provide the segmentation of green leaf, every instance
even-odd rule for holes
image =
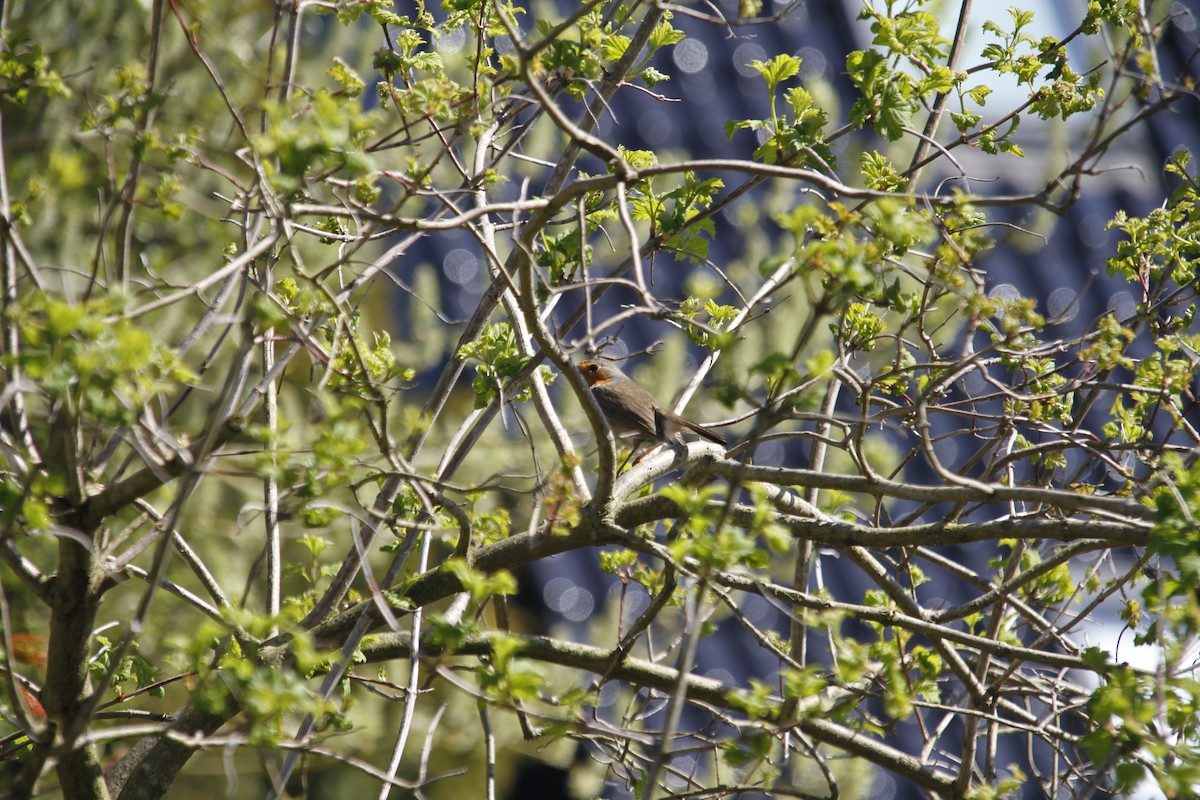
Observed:
[[[631,41],[629,37],[618,34],[613,34],[605,39],[601,52],[602,58],[607,61],[612,62],[618,61],[625,53]]]
[[[860,158],[862,175],[867,186],[873,189],[884,191],[902,191],[908,186],[908,181],[900,176],[893,163],[887,158],[876,151],[865,151]]]
[[[333,66],[326,72],[341,85],[341,92],[350,97],[358,97],[363,91],[365,84],[358,74],[343,60],[335,57]]]
[[[954,76],[950,69],[942,64],[933,69],[930,74],[922,77],[918,83],[916,93],[923,96],[929,93],[944,94],[950,91],[954,85]]]
[[[653,87],[662,82],[668,81],[670,76],[652,67],[649,67],[641,72],[641,77],[648,87]]]
[[[1081,659],[1088,668],[1098,673],[1103,673],[1109,662],[1109,653],[1105,650],[1096,646],[1092,646],[1085,649],[1081,655]]]
[[[477,604],[495,595],[508,595],[515,594],[517,590],[517,583],[511,572],[501,569],[490,574],[471,568],[463,558],[451,558],[442,566],[457,577],[464,590],[470,594],[473,601]]]
[[[760,60],[750,61],[749,66],[757,71],[765,79],[769,94],[774,94],[780,83],[798,74],[802,61],[799,57],[788,54],[780,54],[766,62]]]
[[[687,36],[684,32],[674,28],[665,17],[659,21],[651,35],[649,45],[652,52],[664,46],[673,45],[683,40]]]
[[[904,73],[892,71],[881,53],[872,50],[851,52],[847,58],[847,71],[851,80],[863,95],[851,107],[850,120],[855,126],[862,127],[871,125],[890,140],[898,140],[903,134],[903,128],[918,107],[910,77]]]
[[[979,125],[982,119],[981,115],[971,112],[951,112],[952,122],[959,131],[964,134]]]
[[[982,106],[986,104],[986,98],[992,93],[992,89],[985,85],[980,85],[967,90],[965,94],[969,97],[976,103]]]

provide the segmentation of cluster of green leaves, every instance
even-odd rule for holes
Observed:
[[[836,169],[837,160],[826,140],[825,128],[828,122],[828,114],[815,104],[813,96],[802,86],[790,87],[783,95],[792,114],[780,114],[777,103],[777,92],[782,83],[798,75],[803,60],[793,55],[781,54],[766,62],[755,60],[749,64],[765,81],[769,99],[770,119],[730,120],[725,123],[725,134],[730,139],[737,130],[763,131],[767,134],[752,156],[766,164],[782,164],[831,172]]]
[[[386,553],[396,553],[403,549],[404,541],[412,526],[422,527],[428,524],[433,534],[441,530],[444,543],[455,544],[459,535],[455,519],[441,508],[436,506],[432,509],[432,513],[426,511],[428,500],[421,497],[411,485],[401,488],[392,504],[390,521],[397,538],[382,545],[381,550]],[[507,514],[502,511],[487,514],[473,507],[469,511],[472,524],[472,540],[484,540],[507,533]]]
[[[68,485],[66,476],[60,473],[39,475],[23,483],[10,473],[0,474],[0,508],[4,509],[0,517],[5,529],[25,528],[31,531],[43,531],[49,529],[54,522],[53,511],[58,498],[68,495]]]
[[[346,486],[360,477],[361,460],[369,445],[361,420],[363,409],[361,402],[353,399],[338,400],[323,394],[314,402],[321,402],[325,416],[322,425],[291,430],[287,428],[273,435],[265,425],[253,425],[246,429],[247,435],[263,443],[265,448],[255,457],[255,473],[274,478],[281,486],[288,487],[292,501],[298,505],[296,511],[307,528],[325,528],[342,516],[342,510],[332,501],[336,489]],[[295,440],[297,436],[308,438],[302,443]]]
[[[835,204],[827,211],[816,205],[800,205],[788,212],[777,214],[774,219],[782,228],[793,236],[795,243],[794,260],[799,264],[804,264],[810,274],[819,275],[823,278],[823,288],[833,296],[846,298],[863,296],[882,286],[882,275],[878,270],[878,261],[868,264],[868,241],[853,234],[855,224],[861,222],[861,214],[849,210],[839,204]]]
[[[289,193],[300,191],[311,174],[345,170],[356,178],[372,171],[376,166],[366,151],[368,140],[381,120],[378,113],[364,110],[359,103],[350,101],[344,89],[339,94],[323,88],[310,97],[296,97],[283,101],[268,99],[262,102],[268,122],[266,129],[252,137],[254,148],[261,158],[268,176],[279,191]]]
[[[938,18],[923,8],[928,2],[902,3],[889,1],[881,9],[871,3],[865,6],[859,17],[870,20],[876,49],[852,52],[847,59],[847,73],[862,95],[851,108],[850,121],[858,127],[872,127],[891,141],[900,140],[915,113],[934,96],[956,92],[958,107],[950,116],[959,133],[988,153],[1025,154],[1014,138],[1021,118],[1015,111],[996,124],[983,126],[982,109],[993,89],[982,83],[967,86],[968,72],[954,72],[946,65],[949,42],[941,36]],[[1033,13],[1013,7],[1009,12],[1013,26],[1007,30],[995,21],[985,21],[983,29],[998,40],[985,45],[982,55],[995,75],[1011,74],[1030,90],[1029,109],[1043,119],[1068,117],[1091,110],[1103,96],[1098,72],[1083,76],[1070,67],[1065,46],[1051,36],[1036,40],[1026,31],[1033,21]],[[1082,32],[1096,33],[1089,25]]]
[[[544,233],[540,236],[540,246],[534,254],[535,262],[547,272],[548,285],[539,283],[539,299],[543,301],[548,298],[551,287],[558,287],[573,280],[583,266],[590,262],[592,257],[592,248],[590,244],[584,245],[585,237],[577,230],[569,230],[558,235],[551,235]]]
[[[51,60],[43,43],[32,41],[27,33],[6,29],[0,35],[3,45],[0,49],[0,96],[20,104],[28,102],[35,93],[44,92],[50,96],[69,97],[71,91],[58,72],[52,68]]]
[[[1091,653],[1089,657],[1103,681],[1088,699],[1087,712],[1094,726],[1082,740],[1094,764],[1113,764],[1114,792],[1128,792],[1149,777],[1169,797],[1191,796],[1200,780],[1200,685],[1192,669],[1176,669],[1191,659],[1187,651],[1200,628],[1200,604],[1196,589],[1200,582],[1200,538],[1195,520],[1200,519],[1200,466],[1173,454],[1165,455],[1150,502],[1156,510],[1152,543],[1148,549],[1158,565],[1149,569],[1140,602],[1127,600],[1122,616],[1137,632],[1136,643],[1154,645],[1160,650],[1165,668],[1152,674],[1126,666],[1106,664],[1104,653]]]
[[[164,688],[157,683],[160,673],[160,669],[140,654],[138,642],[132,642],[129,649],[114,667],[112,660],[114,653],[113,644],[106,636],[96,636],[94,641],[97,651],[88,663],[89,671],[93,680],[98,681],[107,678],[112,688],[119,697],[127,693],[125,686],[130,685],[137,690],[146,689],[151,697],[160,698],[164,695]]]
[[[490,699],[496,702],[510,704],[537,700],[546,681],[545,671],[536,663],[526,660],[517,660],[525,643],[518,637],[494,636],[491,659],[482,662],[476,669],[481,687]]]
[[[498,635],[491,637],[491,652],[489,657],[482,658],[474,668],[482,690],[490,701],[506,705],[537,700],[546,683],[546,674],[538,664],[519,658],[524,643],[520,637]],[[517,593],[516,578],[506,570],[485,573],[472,567],[463,558],[451,558],[437,568],[454,576],[470,597],[474,608],[481,609],[490,599]],[[438,645],[452,649],[461,644],[465,637],[479,633],[480,625],[479,616],[469,615],[452,623],[439,615],[432,621],[432,641]]]
[[[850,121],[857,127],[871,126],[891,141],[899,140],[921,101],[936,93],[945,94],[953,88],[956,78],[945,64],[950,43],[940,34],[940,23],[932,13],[919,8],[926,4],[919,1],[914,9],[910,4],[888,1],[883,12],[872,5],[865,5],[859,16],[872,21],[873,42],[879,49],[851,52],[847,58],[847,74],[862,96],[850,108]],[[916,64],[924,73],[918,78],[901,68],[904,63]]]
[[[640,585],[652,596],[662,590],[664,579],[663,569],[649,566],[641,560],[637,552],[622,548],[601,551],[598,564],[603,572],[619,577],[624,582],[632,581]]]
[[[1149,777],[1166,797],[1190,797],[1200,783],[1200,683],[1192,678],[1170,677],[1165,684],[1157,678],[1122,665],[1107,667],[1100,687],[1088,699],[1087,711],[1095,727],[1083,736],[1083,744],[1094,763],[1116,765],[1112,768],[1113,792],[1122,795],[1130,793]]]
[[[464,559],[454,558],[445,562],[443,568],[454,574],[477,607],[493,596],[514,594],[517,589],[515,577],[506,570],[500,570],[490,573],[485,573],[471,567]]]
[[[1050,358],[1028,356],[1019,358],[1004,357],[1004,361],[1014,373],[1021,396],[1005,398],[1004,412],[1016,419],[1069,425],[1073,419],[1074,393],[1061,391],[1067,382],[1055,360]]]
[[[1200,527],[1196,524],[1200,516],[1200,462],[1186,461],[1177,454],[1167,454],[1152,497],[1156,515],[1150,552],[1162,558],[1162,567],[1147,585],[1143,595],[1145,607],[1154,612],[1154,619],[1163,626],[1146,627],[1139,640],[1157,644],[1170,652],[1184,643],[1200,629],[1200,609],[1195,587],[1200,586]]]
[[[870,621],[870,626],[876,637],[872,642],[864,642],[834,633],[838,655],[836,670],[839,683],[856,684],[869,675],[874,675],[883,685],[884,712],[893,720],[903,720],[911,716],[918,701],[939,702],[941,697],[939,681],[942,676],[943,665],[941,656],[903,628]],[[883,592],[868,591],[864,599],[865,605],[881,608],[894,608],[894,604]],[[907,579],[914,589],[928,580],[916,566],[908,565]],[[864,716],[847,715],[847,720],[853,719],[866,730],[882,735],[883,730]],[[848,708],[842,713],[850,714]]]
[[[493,599],[517,593],[516,578],[507,569],[487,573],[472,567],[464,558],[454,557],[443,562],[436,569],[454,577],[470,597],[474,608],[481,610],[485,604]],[[483,623],[478,613],[451,620],[441,615],[431,615],[430,642],[451,651],[462,645],[466,638],[480,633]],[[484,683],[504,694],[501,687],[511,688],[521,695],[527,689],[536,691],[541,682],[541,673],[532,673],[512,684],[506,684],[501,673],[503,669],[495,661],[480,668]],[[515,640],[499,637],[498,657],[506,667],[517,654],[514,648]],[[397,595],[403,597],[403,588]]]
[[[812,204],[801,206],[775,216],[776,223],[793,236],[796,244],[793,258],[807,273],[821,276],[823,289],[830,307],[840,308],[855,300],[866,302],[910,316],[916,309],[914,296],[903,291],[892,265],[915,249],[928,249],[938,236],[934,219],[928,211],[914,207],[910,202],[888,198],[860,211],[832,202],[826,209]],[[940,250],[923,260],[930,271],[938,269]],[[960,246],[970,248],[974,243],[964,239]]]
[[[257,319],[265,326],[275,329],[277,336],[295,325],[297,319],[307,320],[315,317],[320,321],[318,332],[329,347],[331,372],[328,386],[345,394],[371,399],[377,396],[376,387],[382,384],[413,379],[415,372],[411,367],[399,367],[392,349],[390,332],[383,330],[372,330],[370,343],[361,329],[364,321],[360,312],[339,313],[326,293],[316,282],[286,277],[278,281],[273,296],[257,295],[254,307]]]
[[[680,305],[680,314],[688,319],[701,324],[689,325],[686,330],[689,338],[696,345],[717,351],[737,345],[737,335],[728,329],[739,313],[735,307],[721,304],[711,299],[701,302],[699,298],[690,297]],[[703,309],[703,319],[698,319],[701,315]]]
[[[598,3],[595,8],[580,17],[571,30],[571,35],[554,37],[545,48],[535,56],[535,72],[540,75],[550,75],[560,81],[567,94],[577,100],[582,100],[591,89],[593,82],[603,78],[605,67],[619,61],[625,54],[631,42],[630,37],[620,32],[620,27],[607,17],[602,7]],[[646,55],[632,70],[648,88],[668,79],[665,74],[649,65],[656,51],[665,46],[673,45],[684,38],[684,33],[673,27],[670,14],[665,14],[651,34]],[[539,35],[548,36],[554,27],[548,20],[537,20],[536,25]]]
[[[849,305],[840,320],[830,324],[830,330],[837,338],[842,347],[848,352],[873,350],[878,343],[878,339],[886,328],[886,323],[881,317],[871,312],[866,304],[855,302]]]
[[[143,168],[151,167],[136,185],[138,207],[157,210],[170,221],[181,219],[185,209],[178,196],[185,186],[180,171],[182,163],[195,155],[204,135],[200,126],[191,124],[187,129],[158,122],[168,109],[170,98],[167,94],[151,90],[146,66],[142,62],[132,61],[119,66],[101,83],[99,101],[80,117],[80,132],[86,140],[96,133],[104,140],[118,168],[127,169],[135,159]],[[69,155],[59,155],[56,159],[60,178],[67,178],[67,187],[102,183],[107,176],[100,158],[87,158],[80,151]],[[54,184],[62,187],[61,179]]]
[[[1019,590],[1021,597],[1032,604],[1057,605],[1069,600],[1077,587],[1077,581],[1072,575],[1070,564],[1061,563],[1050,569],[1040,571],[1038,577],[1023,584]],[[988,566],[999,575],[1024,574],[1040,568],[1045,559],[1044,553],[1036,546],[1011,539],[1002,539],[997,542],[1000,547],[1007,548],[1007,552],[988,560]],[[1019,563],[1013,564],[1013,558],[1019,554]]]
[[[993,296],[976,296],[972,307],[979,313],[991,319],[991,339],[1001,352],[1001,362],[1012,374],[1012,393],[1005,396],[1004,409],[1014,420],[1067,425],[1073,421],[1074,394],[1063,390],[1069,384],[1060,364],[1054,357],[1040,353],[1036,345],[1046,327],[1046,318],[1038,311],[1036,300],[1024,297]]]
[[[1182,287],[1195,281],[1197,261],[1200,257],[1200,216],[1197,212],[1200,187],[1190,169],[1192,158],[1190,151],[1180,148],[1164,166],[1165,172],[1181,182],[1166,203],[1143,217],[1131,217],[1125,210],[1118,210],[1107,228],[1120,230],[1126,236],[1117,243],[1116,254],[1106,261],[1109,275],[1119,275],[1140,286],[1147,297],[1165,281],[1169,280]],[[1187,330],[1194,316],[1176,318],[1176,330]]]
[[[758,512],[753,520],[735,525],[726,524],[723,519],[724,512],[719,501],[724,490],[718,486],[697,487],[675,484],[662,488],[660,495],[676,504],[681,511],[669,533],[669,549],[676,564],[694,558],[701,573],[740,566],[752,569],[763,569],[771,563],[771,552],[783,552],[791,546],[793,540],[784,528],[772,520],[771,504],[761,487],[752,487],[750,492]]]
[[[379,50],[373,64],[386,78],[377,84],[377,93],[381,100],[390,101],[403,120],[422,119],[434,127],[444,124],[453,124],[469,119],[474,112],[472,91],[449,77],[438,54],[419,49],[426,45],[425,39],[414,30],[408,29],[397,34],[398,50]]]
[[[311,638],[293,626],[289,656],[294,659],[295,669],[268,669],[244,650],[255,640],[272,636],[280,624],[290,625],[291,619],[275,619],[243,610],[229,609],[222,621],[208,620],[196,629],[169,635],[166,643],[170,660],[190,677],[189,696],[197,708],[205,713],[224,714],[235,708],[240,712],[245,733],[253,744],[271,747],[285,741],[304,714],[311,714],[320,722],[320,729],[346,730],[348,722],[333,703],[323,701],[311,691],[309,680],[318,670],[329,668],[328,656],[317,651]]]
[[[310,532],[296,538],[296,542],[301,548],[306,557],[303,561],[292,558],[284,569],[284,575],[298,577],[305,589],[301,591],[289,593],[284,600],[284,613],[295,619],[300,619],[311,609],[322,580],[335,574],[336,566],[321,562],[321,555],[331,544],[330,539],[315,532]],[[316,522],[332,521],[333,515],[326,516],[318,509]],[[358,595],[352,592],[351,596],[356,600]],[[307,525],[311,517],[306,517]]]
[[[1139,443],[1150,435],[1150,427],[1159,412],[1179,420],[1188,402],[1186,394],[1200,371],[1200,337],[1193,331],[1196,317],[1196,261],[1200,254],[1200,227],[1196,212],[1200,188],[1190,171],[1191,154],[1182,148],[1165,164],[1165,172],[1180,182],[1166,203],[1140,218],[1119,210],[1107,227],[1124,233],[1107,265],[1110,275],[1120,275],[1141,290],[1138,317],[1150,319],[1154,351],[1135,360],[1126,353],[1136,334],[1110,315],[1102,318],[1081,356],[1099,370],[1117,369],[1132,372],[1134,391],[1115,396],[1104,431],[1109,438],[1126,443]]]
[[[1107,371],[1118,368],[1129,369],[1134,366],[1134,361],[1126,352],[1128,346],[1135,336],[1133,331],[1121,325],[1113,313],[1103,315],[1098,321],[1097,327],[1087,344],[1080,350],[1080,360],[1093,366],[1096,370]]]
[[[334,375],[330,382],[332,389],[349,385],[361,387],[364,392],[367,387],[375,386],[392,381],[407,381],[413,379],[415,372],[410,368],[400,368],[396,365],[395,356],[391,346],[391,336],[386,330],[372,331],[373,341],[368,345],[357,332],[359,315],[353,314],[347,324],[351,331],[350,336],[340,335],[329,325],[323,330],[331,347],[338,347]]]
[[[19,303],[9,306],[7,322],[18,326],[24,343],[18,357],[8,352],[2,357],[9,368],[18,367],[28,379],[37,383],[40,392],[64,423],[76,420],[90,428],[105,431],[134,423],[154,397],[164,395],[196,380],[196,376],[183,364],[174,350],[156,343],[156,335],[123,315],[127,303],[116,295],[106,295],[75,302],[48,294],[28,292]]]
[[[984,31],[993,34],[999,40],[986,46],[982,54],[999,74],[1012,74],[1017,80],[1031,89],[1031,109],[1043,119],[1058,117],[1064,120],[1076,113],[1090,111],[1103,96],[1098,74],[1094,73],[1085,79],[1073,71],[1067,61],[1066,49],[1057,39],[1048,36],[1036,41],[1026,30],[1034,21],[1034,12],[1013,7],[1008,10],[1013,25],[1011,30],[1005,30],[995,21],[984,22]],[[1039,78],[1049,82],[1040,88],[1035,85]]]
[[[1153,427],[1160,418],[1167,417],[1176,425],[1183,423],[1184,411],[1190,404],[1189,393],[1200,370],[1196,357],[1192,355],[1200,344],[1200,335],[1163,337],[1156,340],[1157,351],[1137,360],[1133,372],[1132,390],[1115,395],[1110,410],[1110,417],[1103,427],[1104,435],[1113,441],[1130,444],[1143,444],[1148,446],[1145,453],[1138,452],[1138,458],[1151,467],[1159,466],[1156,449],[1151,446],[1155,438]]]
[[[339,0],[334,6],[317,6],[316,11],[323,14],[334,13],[341,24],[350,25],[366,15],[379,25],[388,25],[403,29],[413,27],[434,28],[436,23],[434,17],[427,9],[424,0],[417,0],[414,10],[415,16],[399,15],[393,9],[393,0]]]
[[[620,58],[629,42],[628,37],[612,33],[611,25],[605,25],[599,10],[583,16],[577,29],[578,37],[556,37],[538,58],[536,64],[538,71],[557,77],[565,83],[566,92],[576,100],[582,100],[590,89],[590,82],[601,79],[605,61],[611,62]],[[536,24],[538,32],[544,36],[550,34],[553,26],[549,20],[539,20]]]
[[[866,186],[874,190],[900,192],[907,188],[908,182],[899,172],[890,159],[876,151],[864,151],[860,157],[860,168],[859,172]]]
[[[485,408],[496,398],[502,395],[507,401],[523,402],[529,399],[531,390],[527,383],[516,386],[510,385],[531,358],[523,355],[518,348],[515,333],[508,322],[487,325],[476,341],[463,345],[458,355],[466,361],[476,361],[476,377],[472,384],[475,394],[475,408]],[[553,380],[554,374],[547,366],[539,370],[537,378],[548,384]]]
[[[700,212],[709,208],[718,192],[724,185],[720,178],[698,179],[692,171],[683,174],[683,182],[664,192],[659,190],[653,177],[641,179],[630,187],[628,193],[631,217],[635,220],[649,222],[652,236],[658,237],[663,248],[674,252],[677,259],[685,259],[695,264],[702,264],[707,260],[709,239],[715,234],[715,225],[708,216],[699,216]],[[635,170],[657,165],[657,158],[653,152],[620,148],[619,152],[627,164]]]

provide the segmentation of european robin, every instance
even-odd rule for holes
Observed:
[[[676,428],[684,428],[723,446],[727,442],[720,434],[682,417],[659,404],[649,392],[630,378],[616,364],[604,359],[591,359],[580,362],[576,365],[586,381],[615,434],[633,432],[641,439],[650,439],[670,443]]]

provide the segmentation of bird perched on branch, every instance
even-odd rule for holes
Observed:
[[[670,443],[681,427],[723,446],[727,440],[715,431],[693,422],[660,405],[648,391],[634,381],[612,362],[598,358],[582,361],[576,365],[586,381],[615,434],[634,433],[640,439],[649,439]]]

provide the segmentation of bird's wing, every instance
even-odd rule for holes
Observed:
[[[592,387],[595,397],[608,416],[611,425],[615,428],[622,427],[634,430],[641,434],[658,438],[659,434],[653,399],[645,390],[633,383],[626,383],[620,390],[608,384],[602,384]]]

